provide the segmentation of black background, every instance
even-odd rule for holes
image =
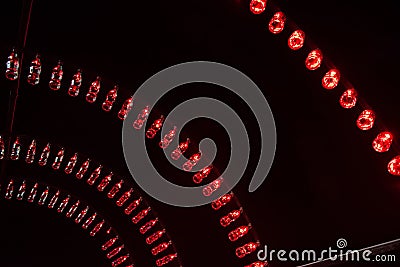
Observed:
[[[311,0],[278,2],[279,7],[315,42],[297,52],[289,50],[285,42],[290,33],[287,29],[279,36],[274,36],[265,28],[273,10],[255,16],[249,10],[247,0],[197,1],[136,1],[128,3],[121,1],[106,2],[72,1],[38,1],[34,4],[25,57],[28,61],[38,52],[42,55],[43,71],[41,84],[35,88],[22,81],[15,120],[15,133],[25,135],[56,143],[88,155],[127,175],[121,147],[121,123],[116,117],[117,107],[109,115],[100,110],[101,100],[91,105],[84,101],[86,87],[98,74],[104,78],[103,88],[110,88],[117,82],[122,86],[116,107],[150,76],[169,66],[189,61],[205,60],[223,63],[238,69],[247,75],[261,88],[271,107],[275,118],[278,140],[275,162],[267,180],[257,192],[249,194],[247,189],[257,158],[258,133],[248,109],[226,90],[202,84],[194,84],[179,88],[165,98],[151,115],[150,121],[167,112],[179,101],[198,95],[217,97],[232,105],[249,125],[253,149],[252,159],[245,176],[235,191],[263,244],[275,249],[325,249],[336,244],[336,239],[345,238],[353,250],[398,238],[400,188],[399,179],[387,174],[386,163],[397,153],[378,154],[372,150],[371,142],[376,134],[387,127],[397,137],[399,133],[398,86],[399,39],[396,18],[398,12],[394,0],[360,4],[342,0],[328,2]],[[0,266],[102,266],[106,260],[75,226],[55,219],[54,215],[35,209],[29,209],[2,201],[2,222],[4,234],[1,251]],[[234,246],[227,241],[225,230],[218,226],[218,217],[224,214],[212,212],[210,207],[188,209],[171,207],[149,199],[170,233],[185,266],[241,266],[249,261],[239,261],[233,256]],[[377,125],[372,131],[362,132],[354,124],[360,109],[344,110],[337,103],[344,86],[328,91],[320,87],[320,78],[326,68],[310,73],[302,63],[312,45],[317,45],[353,85],[378,115]],[[0,19],[2,72],[9,52],[16,41],[21,4],[17,1],[1,4]],[[226,133],[213,122],[198,120],[184,128],[181,138],[188,136],[197,141],[206,135],[215,139],[219,149],[216,166],[222,171],[229,157]],[[47,84],[51,69],[59,58],[65,62],[65,78],[62,89],[57,92],[49,91]],[[149,145],[150,154],[160,169],[171,173],[170,177],[178,183],[191,177],[168,168],[153,140]],[[78,98],[71,98],[66,93],[69,80],[77,68],[83,68],[84,85]],[[1,78],[0,128],[5,130],[10,83]],[[51,181],[92,202],[101,198],[87,193],[66,181]],[[8,177],[19,170],[11,165],[7,170]],[[104,213],[113,214],[112,208],[103,207]],[[99,99],[104,99],[107,89],[102,89]],[[148,254],[144,254],[140,261],[146,262]],[[101,203],[92,203],[102,209]],[[272,266],[285,266],[279,262]]]

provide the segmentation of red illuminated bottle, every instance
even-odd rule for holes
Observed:
[[[36,140],[33,139],[28,149],[27,154],[25,159],[26,163],[30,164],[33,163],[36,152]]]
[[[142,128],[148,117],[150,112],[150,107],[148,106],[146,106],[138,115],[136,120],[134,121],[133,126],[136,130],[140,130]]]
[[[47,186],[45,190],[42,193],[38,201],[38,205],[44,205],[44,204],[47,199],[49,193],[49,189],[50,190],[48,186]]]
[[[82,179],[85,174],[87,171],[89,167],[90,161],[90,159],[87,159],[82,165],[76,174],[76,178],[78,179]]]
[[[14,183],[13,179],[11,179],[8,184],[7,187],[5,197],[7,199],[11,199],[13,195],[14,189]]]
[[[125,101],[122,106],[119,112],[118,113],[118,118],[122,120],[125,120],[128,114],[131,110],[133,106],[133,98],[131,97],[126,100]]]
[[[89,209],[89,208],[87,205],[86,208],[79,213],[77,217],[76,217],[74,221],[75,221],[75,223],[79,224],[81,221],[86,215]]]
[[[118,89],[119,88],[118,85],[115,85],[114,88],[107,93],[106,99],[103,103],[102,105],[102,109],[107,112],[109,112],[112,108],[115,101],[116,101]]]
[[[123,248],[124,250],[124,245],[122,245],[120,246],[115,248],[109,252],[108,252],[106,256],[107,256],[108,259],[110,259],[114,257],[120,253]]]
[[[76,152],[70,159],[68,162],[66,167],[65,168],[65,173],[68,174],[72,173],[73,170],[77,162],[77,159],[78,155]]]
[[[146,209],[141,211],[132,218],[131,221],[135,224],[139,223],[144,217],[146,217],[151,210],[150,206],[149,208]]]
[[[280,12],[276,12],[271,19],[268,26],[270,32],[274,34],[278,34],[281,33],[284,29],[286,21],[286,17],[283,12],[278,11]]]
[[[167,264],[173,260],[177,257],[177,254],[171,254],[166,256],[165,256],[157,260],[156,261],[156,265],[158,266],[162,266]]]
[[[58,214],[59,213],[62,213],[67,205],[68,205],[68,203],[71,197],[70,195],[66,195],[68,196],[62,201],[57,209]]]
[[[87,180],[87,182],[89,185],[93,185],[96,181],[100,175],[102,169],[102,165],[99,166],[92,172],[90,176]]]
[[[96,79],[96,80],[92,82],[90,86],[87,94],[86,95],[86,101],[90,103],[94,103],[96,100],[101,87],[101,79],[98,75]]]
[[[63,63],[60,61],[58,61],[58,64],[53,68],[50,81],[49,84],[50,89],[55,90],[59,90],[61,86],[61,82],[63,77]]]
[[[203,195],[205,196],[209,196],[213,194],[216,190],[220,188],[223,182],[224,181],[222,177],[219,178],[210,183],[211,184],[203,188]]]
[[[229,193],[227,194],[222,196],[218,199],[212,202],[211,205],[214,210],[218,210],[223,206],[227,204],[231,201],[233,197],[233,193]]]
[[[19,188],[16,199],[18,200],[22,200],[24,196],[26,189],[26,182],[24,179],[20,187]]]
[[[36,85],[39,84],[41,71],[42,66],[40,58],[40,55],[37,54],[35,58],[31,63],[29,70],[29,73],[27,77],[27,82],[32,85]]]
[[[200,161],[201,157],[201,153],[199,152],[195,154],[194,154],[190,157],[188,161],[186,161],[183,165],[183,169],[186,171],[191,171],[194,166]]]
[[[122,185],[124,182],[125,181],[121,180],[113,186],[110,190],[107,195],[107,197],[111,199],[115,197],[115,195],[119,192],[122,187]]]
[[[151,220],[149,221],[142,226],[139,230],[139,231],[141,234],[145,234],[147,232],[158,222],[158,218],[157,218],[153,220]]]
[[[240,258],[242,258],[249,254],[250,254],[256,250],[259,245],[258,243],[250,242],[242,246],[237,248],[235,252],[237,257]]]
[[[150,139],[154,138],[157,133],[162,127],[164,120],[164,116],[160,116],[160,118],[154,121],[150,128],[146,131],[146,137]]]
[[[160,238],[165,234],[165,230],[163,229],[164,230],[160,230],[152,234],[148,237],[146,239],[146,243],[150,245],[151,244],[158,240]]]
[[[13,144],[10,155],[10,159],[13,160],[18,160],[20,155],[21,145],[19,141],[19,140],[18,136]]]
[[[98,191],[102,192],[107,187],[111,181],[113,174],[111,171],[110,174],[104,177],[97,187]]]
[[[166,149],[173,140],[176,134],[176,126],[174,126],[173,129],[168,132],[163,138],[160,142],[159,144],[160,148],[165,149]]]
[[[8,59],[6,65],[6,70],[5,75],[8,80],[13,80],[11,81],[18,79],[19,73],[19,65],[20,65],[19,61],[18,54],[14,48],[13,48],[10,55],[9,54]]]
[[[137,199],[133,201],[125,208],[124,212],[126,215],[130,215],[140,204],[142,200],[141,196],[140,198]]]
[[[164,242],[153,248],[152,248],[151,252],[154,256],[166,250],[172,243],[171,241],[167,242]]]
[[[128,254],[124,256],[122,256],[112,262],[112,267],[114,267],[118,266],[123,263],[129,258],[129,254]]]
[[[70,208],[66,214],[66,215],[67,218],[71,218],[74,214],[78,208],[80,204],[80,202],[78,199]]]
[[[188,148],[190,141],[189,137],[185,142],[181,142],[177,148],[172,152],[171,153],[171,158],[174,160],[178,160],[181,156],[184,152],[185,153]]]
[[[102,228],[104,226],[105,222],[103,219],[102,221],[97,224],[90,232],[90,236],[92,236],[92,237],[96,235]]]
[[[74,74],[72,79],[71,82],[70,86],[68,90],[68,95],[74,97],[78,96],[80,89],[80,88],[82,84],[82,72],[79,68],[75,74]]]
[[[54,208],[55,205],[58,200],[60,193],[60,192],[58,189],[56,192],[50,200],[49,205],[48,203],[48,208]]]
[[[48,143],[43,150],[38,161],[38,164],[41,166],[45,166],[47,163],[50,153],[50,143]]]
[[[64,157],[64,148],[61,148],[59,152],[57,154],[57,156],[56,156],[52,165],[52,167],[54,170],[58,170],[59,169]]]
[[[124,205],[126,202],[131,196],[133,192],[133,189],[131,188],[123,194],[116,202],[116,205],[120,207]]]
[[[197,172],[193,177],[193,181],[198,184],[202,182],[202,180],[206,178],[210,174],[213,167],[214,166],[208,166]]]
[[[238,239],[243,237],[244,236],[249,233],[250,227],[248,226],[241,226],[237,228],[229,233],[228,236],[229,240],[233,242],[238,240]]]
[[[94,213],[93,215],[88,218],[87,219],[82,225],[83,230],[84,229],[87,229],[93,222],[96,218],[97,217],[97,213]]]
[[[34,202],[37,192],[38,188],[38,183],[35,183],[28,196],[27,201],[31,203]]]
[[[115,238],[111,238],[104,243],[101,247],[102,250],[105,251],[109,249],[119,238],[118,236],[113,237]]]
[[[223,216],[220,220],[220,222],[221,226],[226,227],[230,225],[233,222],[239,218],[242,212],[242,209],[238,209],[240,210],[236,210],[232,211],[225,216]]]

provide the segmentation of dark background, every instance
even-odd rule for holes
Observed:
[[[261,88],[271,107],[275,118],[278,140],[275,162],[266,182],[254,194],[246,192],[257,158],[258,131],[247,107],[226,90],[203,84],[187,85],[166,96],[151,115],[150,121],[172,109],[179,101],[200,95],[216,97],[233,106],[248,123],[253,147],[252,159],[246,174],[235,191],[263,244],[273,249],[324,249],[335,246],[337,238],[346,238],[351,249],[361,248],[398,238],[400,188],[399,179],[386,172],[387,162],[397,153],[378,154],[372,150],[371,142],[380,130],[387,128],[397,137],[399,133],[398,86],[399,39],[396,18],[398,11],[394,1],[360,4],[342,0],[328,2],[311,0],[278,2],[279,6],[314,41],[300,51],[293,52],[285,45],[290,32],[287,28],[280,36],[274,36],[265,28],[273,10],[255,16],[249,10],[247,0],[197,1],[136,1],[132,2],[38,1],[34,4],[24,67],[26,74],[27,64],[38,51],[42,56],[43,69],[41,85],[30,87],[24,80],[21,85],[14,127],[15,133],[42,139],[41,145],[49,141],[93,157],[128,176],[121,149],[121,123],[116,117],[117,107],[109,115],[101,110],[101,100],[92,105],[85,102],[84,97],[88,84],[99,74],[104,80],[100,100],[117,81],[121,87],[116,107],[150,76],[169,66],[189,61],[204,60],[220,62],[238,69],[247,75]],[[52,214],[1,200],[3,230],[0,266],[103,266],[107,261],[81,231]],[[250,262],[237,260],[233,253],[235,247],[226,239],[226,231],[219,226],[218,220],[227,210],[215,214],[209,206],[191,209],[171,207],[149,199],[170,233],[185,266],[242,266]],[[378,115],[378,122],[372,131],[362,132],[354,124],[361,109],[343,110],[337,100],[345,88],[341,86],[330,92],[320,87],[320,79],[326,68],[311,73],[304,66],[304,58],[315,44],[342,72],[343,78],[349,80]],[[80,196],[103,211],[113,221],[118,224],[114,209],[102,205],[100,196],[86,193],[77,182],[52,179],[50,174],[36,168],[24,170],[11,164],[6,171],[7,177],[21,173],[34,177],[39,176],[47,182]],[[188,136],[198,141],[205,136],[215,139],[219,149],[216,166],[222,171],[229,157],[226,133],[212,121],[196,120],[184,128],[181,138]],[[0,20],[2,72],[9,52],[16,41],[21,6],[20,1],[1,3]],[[171,179],[180,184],[191,177],[169,168],[156,147],[156,140],[148,144],[150,153],[160,169],[170,173]],[[64,61],[64,84],[59,92],[50,91],[47,85],[51,70],[59,58]],[[70,79],[77,68],[83,68],[84,84],[78,97],[73,99],[66,94]],[[1,78],[0,128],[5,129],[10,83]],[[149,254],[137,253],[140,263],[148,261]],[[279,262],[272,266],[286,266]],[[121,225],[121,231],[130,231]]]

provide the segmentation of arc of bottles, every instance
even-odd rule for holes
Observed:
[[[130,220],[135,225],[143,224],[139,228],[139,233],[143,235],[148,234],[150,235],[146,239],[146,245],[153,246],[149,249],[154,257],[162,252],[170,250],[173,253],[160,258],[156,259],[156,265],[161,266],[170,262],[176,259],[180,262],[177,255],[176,250],[170,237],[154,212],[141,196],[134,198],[134,189],[130,188],[123,191],[124,179],[115,179],[115,174],[111,171],[101,179],[99,179],[104,170],[103,165],[99,164],[90,174],[88,173],[91,162],[93,164],[91,159],[85,159],[78,169],[78,153],[74,153],[65,164],[64,171],[67,176],[74,173],[76,179],[81,180],[87,175],[86,183],[90,186],[94,186],[100,192],[105,192],[108,199],[115,201],[115,205],[120,208],[123,207],[123,211],[126,216],[132,216]],[[27,149],[24,159],[26,164],[33,164],[37,157],[37,165],[44,167],[49,164],[54,171],[61,169],[61,165],[64,161],[66,154],[65,149],[61,147],[58,149],[53,161],[49,162],[52,145],[48,142],[41,151],[38,151],[38,146],[37,141],[33,139]],[[21,138],[16,137],[10,152],[9,158],[14,161],[19,160],[23,157],[21,151],[22,149]],[[0,155],[4,155],[5,150],[0,148]],[[159,244],[153,245],[154,242],[162,238]],[[0,135],[0,145],[4,144]],[[153,218],[146,220],[152,214]],[[157,226],[161,230],[154,230]],[[113,185],[112,180],[117,180]]]
[[[125,262],[133,261],[133,259],[125,249],[125,246],[119,238],[118,234],[114,232],[112,227],[106,229],[107,221],[100,216],[98,212],[94,210],[82,201],[56,188],[52,188],[46,185],[40,184],[36,182],[31,186],[27,180],[23,180],[18,187],[17,180],[10,178],[4,192],[4,198],[8,200],[14,199],[20,201],[26,200],[29,203],[35,203],[40,206],[46,207],[49,209],[55,209],[59,215],[63,215],[68,219],[72,219],[76,224],[81,225],[82,230],[87,230],[90,237],[98,237],[100,232],[104,232],[106,240],[100,249],[105,252],[108,260],[110,260],[111,267],[116,267]],[[118,245],[113,247],[113,244]]]
[[[358,103],[362,109],[355,122],[356,126],[363,131],[367,131],[372,129],[376,123],[377,117],[375,111],[371,109],[364,99],[359,99],[359,94],[351,83],[341,75],[341,73],[329,59],[325,58],[320,48],[317,48],[310,51],[305,60],[305,67],[312,71],[319,69],[323,62],[328,70],[321,78],[321,84],[324,89],[329,90],[334,90],[340,83],[345,89],[338,101],[341,107],[345,109],[353,109]],[[386,130],[386,127],[382,126],[378,133],[371,143],[372,147],[376,152],[381,153],[388,152],[392,146],[394,137],[392,132]],[[278,8],[272,4],[270,9],[277,10],[269,20],[267,28],[271,33],[276,35],[280,33],[284,30],[288,20],[287,16]],[[306,42],[306,34],[295,26],[291,26],[292,33],[288,39],[288,45],[290,49],[295,51],[301,49]],[[391,175],[400,176],[400,159],[399,150],[397,147],[395,152],[399,155],[392,158],[387,165],[387,170]],[[250,0],[250,11],[257,15],[263,13],[267,7],[267,0]],[[294,22],[289,25],[296,25]]]

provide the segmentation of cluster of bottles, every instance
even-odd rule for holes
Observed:
[[[95,212],[89,215],[89,206],[85,205],[82,206],[81,200],[73,200],[70,195],[63,196],[60,190],[51,190],[49,186],[43,187],[36,183],[29,189],[28,183],[24,179],[18,187],[13,178],[8,183],[4,197],[9,200],[15,196],[16,199],[21,201],[25,199],[30,203],[37,201],[38,206],[46,206],[50,209],[56,209],[59,214],[65,213],[66,218],[70,218],[74,217],[74,221],[76,224],[80,224],[83,229],[91,228],[89,234],[93,237],[102,229],[105,224],[104,220],[99,218],[98,214]],[[98,223],[95,223],[96,219]]]
[[[118,244],[120,240],[118,235],[114,235],[114,236],[108,239],[101,247],[102,251],[107,252],[106,257],[112,261],[111,265],[114,266],[118,266],[128,260],[130,256],[129,254],[121,255],[126,245],[122,244]]]

